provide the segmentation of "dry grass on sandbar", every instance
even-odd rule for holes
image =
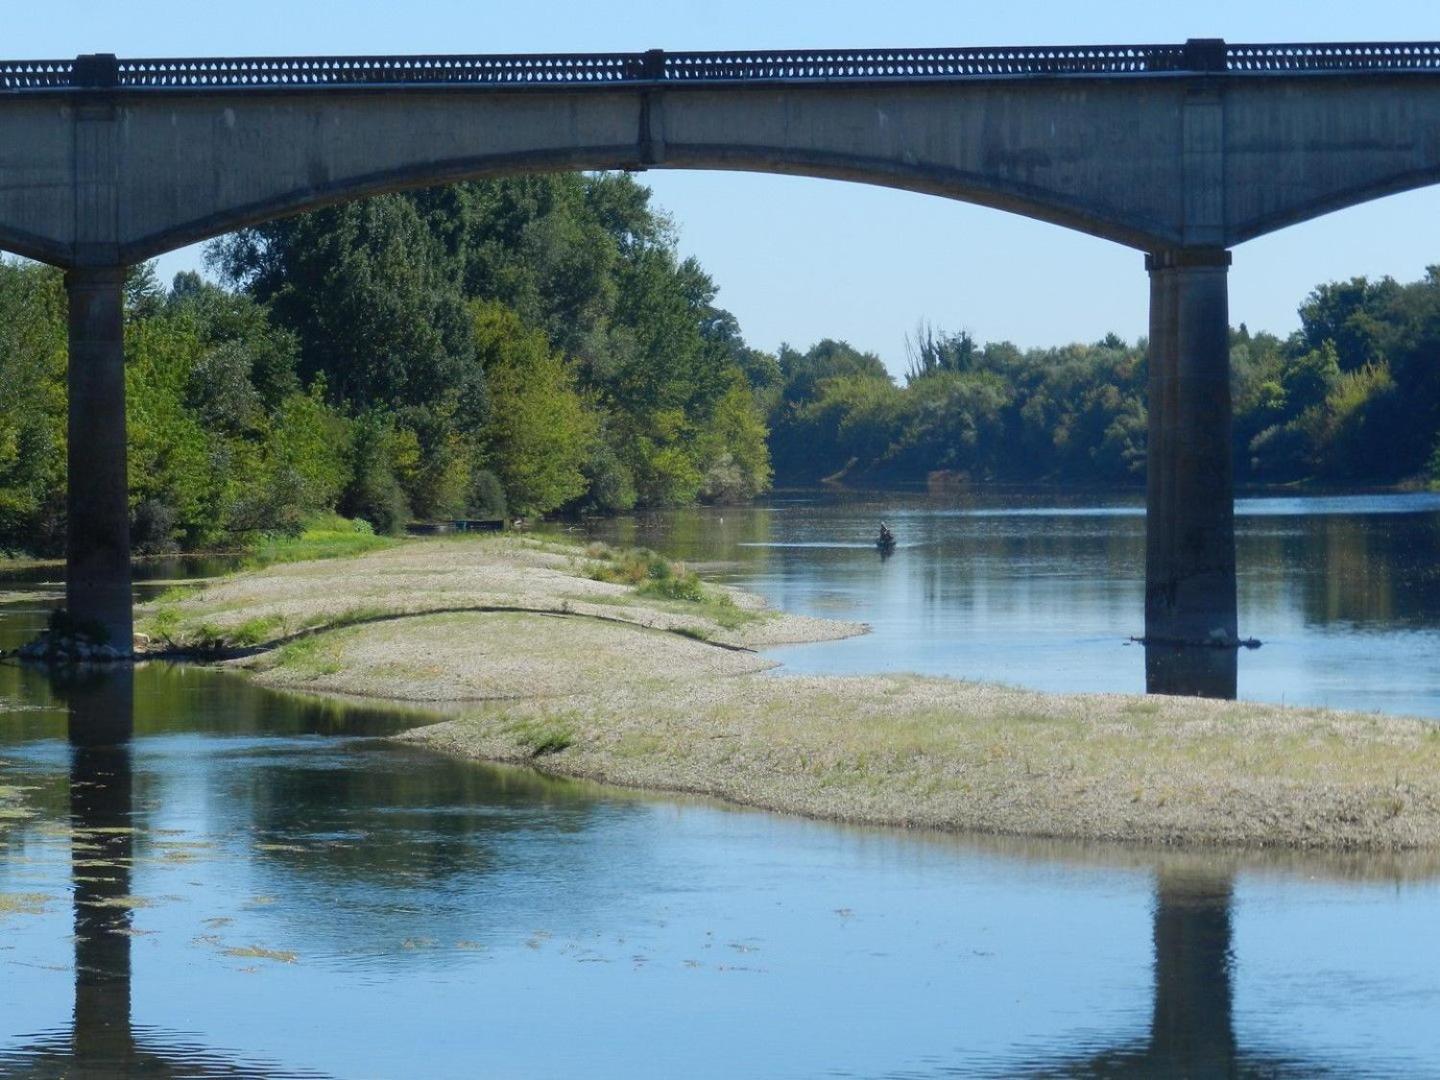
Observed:
[[[261,682],[280,687],[425,703],[449,718],[401,737],[450,754],[531,764],[543,771],[646,788],[699,793],[759,807],[845,821],[1031,836],[1199,845],[1386,851],[1440,847],[1440,725],[1417,719],[1173,698],[1045,694],[933,677],[788,677],[746,646],[844,636],[861,627],[784,615],[735,590],[696,586],[682,568],[662,571],[666,586],[656,589],[644,558],[525,537],[415,543],[353,559],[294,564],[243,574],[149,607],[145,614],[177,635],[256,640],[259,651],[242,661]]]

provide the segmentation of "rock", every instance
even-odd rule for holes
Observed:
[[[137,632],[133,634],[132,643],[132,647],[135,651],[140,652],[149,649],[152,644],[152,639],[148,634]]]

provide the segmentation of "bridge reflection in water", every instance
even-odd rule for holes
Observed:
[[[5,1056],[14,1076],[320,1076],[210,1048],[196,1036],[135,1026],[132,1017],[132,918],[129,906],[137,817],[131,744],[134,702],[133,672],[121,670],[68,678],[57,688],[69,711],[71,765],[69,774],[74,896],[74,1012],[68,1041],[61,1030]],[[1097,1051],[1092,1045],[1072,1058],[1050,1053],[1006,1067],[1007,1074],[1046,1076],[1230,1076],[1254,1073],[1269,1076],[1314,1076],[1329,1071],[1319,1063],[1268,1052],[1248,1052],[1238,1044],[1233,1016],[1232,872],[1196,861],[1196,865],[1167,863],[1157,868],[1153,917],[1154,993],[1149,1035]],[[1233,658],[1232,650],[1212,649],[1206,655]],[[942,1071],[964,1074],[967,1067],[959,1063]]]

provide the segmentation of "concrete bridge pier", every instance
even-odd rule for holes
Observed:
[[[73,268],[64,276],[69,301],[68,426],[68,513],[66,599],[68,611],[76,620],[103,628],[111,645],[127,651],[133,638],[126,435],[125,381],[123,343],[123,293],[125,267]]]
[[[1228,268],[1231,254],[1221,247],[1185,247],[1154,252],[1146,256],[1151,285],[1148,391],[1147,513],[1145,635],[1148,644],[1235,647],[1238,640],[1231,448],[1232,410],[1229,380]]]

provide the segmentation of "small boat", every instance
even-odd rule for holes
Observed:
[[[882,524],[880,533],[875,542],[876,548],[883,554],[890,554],[895,550],[897,542],[892,532]]]

